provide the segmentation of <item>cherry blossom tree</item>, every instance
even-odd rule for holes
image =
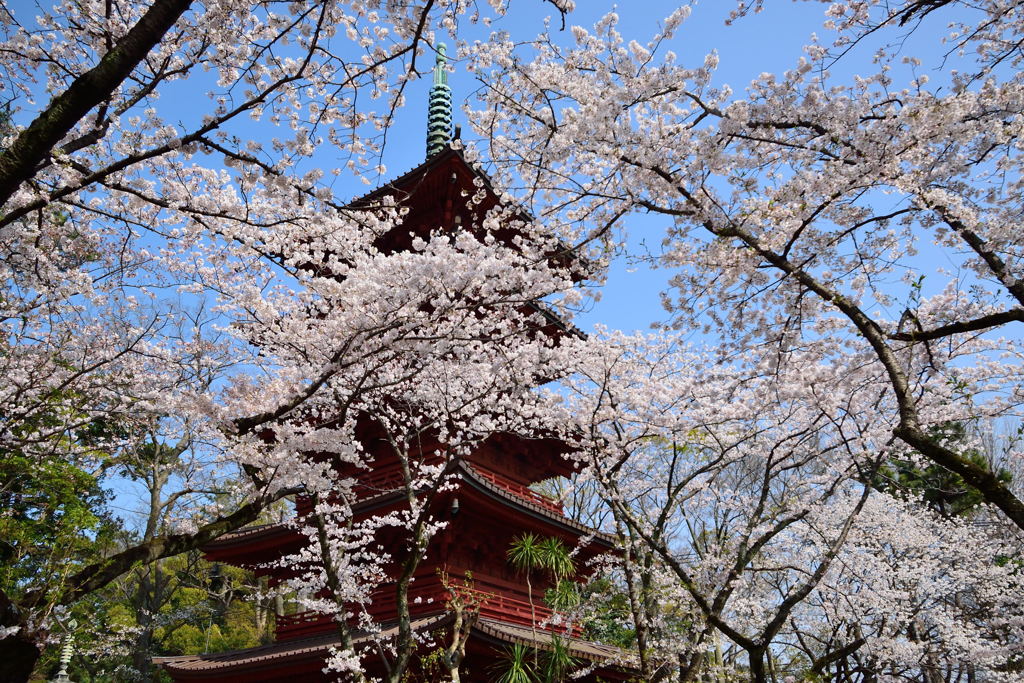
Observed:
[[[654,213],[669,222],[659,263],[676,271],[667,303],[677,326],[703,328],[720,342],[723,356],[763,343],[776,347],[779,364],[803,363],[811,381],[819,364],[879,367],[880,414],[896,437],[935,463],[959,475],[1018,526],[1024,528],[1024,504],[999,477],[932,434],[930,425],[1017,415],[1021,396],[1019,326],[1024,317],[1020,229],[1020,8],[1017,2],[824,2],[832,44],[811,40],[804,56],[785,75],[762,74],[740,95],[714,81],[717,54],[709,54],[702,65],[682,65],[668,48],[674,39],[685,39],[687,5],[664,20],[660,33],[644,45],[627,39],[616,29],[617,15],[608,14],[591,30],[575,26],[570,41],[547,34],[526,45],[501,36],[470,51],[482,81],[481,108],[469,118],[488,141],[488,152],[528,194],[538,216],[576,226],[591,239],[610,238],[632,213]],[[934,37],[927,55],[909,54],[902,36],[911,30],[917,40]],[[812,359],[801,350],[824,336],[831,340]],[[734,18],[751,13],[760,3],[740,3]],[[933,85],[921,59],[940,69]]]
[[[745,673],[760,681],[779,677],[779,657],[788,653],[808,665],[796,674],[845,676],[847,680],[1014,678],[1021,639],[1007,605],[984,591],[984,575],[1019,603],[1019,585],[1005,558],[1019,556],[1024,506],[1005,477],[975,457],[977,443],[943,437],[945,426],[1019,416],[1021,293],[1019,34],[1022,8],[1016,2],[879,2],[825,3],[827,42],[811,38],[804,57],[785,75],[762,74],[740,95],[715,80],[717,54],[696,65],[681,65],[669,47],[685,36],[689,5],[666,18],[659,33],[645,45],[622,36],[613,12],[591,29],[573,26],[571,39],[550,32],[527,44],[503,35],[466,49],[481,80],[480,106],[470,117],[509,184],[518,184],[536,214],[576,232],[582,244],[617,244],[635,214],[655,214],[668,223],[656,263],[675,272],[665,301],[675,327],[703,332],[713,351],[682,356],[669,343],[619,339],[584,362],[570,402],[589,479],[598,483],[632,557],[653,552],[659,567],[622,566],[618,574],[640,608],[644,578],[693,620],[684,649],[659,610],[633,609],[638,628],[687,680],[707,664],[708,641],[719,637],[745,652]],[[967,521],[937,519],[926,508],[870,491],[871,473],[893,457],[945,467],[990,504],[972,519],[995,524],[995,535]],[[739,3],[732,19],[753,22],[760,3]],[[646,676],[657,676],[664,661],[640,661]],[[943,568],[965,560],[972,568],[954,577]],[[914,579],[894,568],[912,557]],[[940,66],[932,84],[922,63]],[[926,40],[933,39],[923,55],[910,52]]]
[[[341,178],[378,179],[387,131],[437,34],[486,11],[464,0],[350,0],[293,4],[158,0],[148,4],[60,2],[36,20],[4,8],[0,79],[10,101],[0,153],[0,322],[0,451],[48,458],[76,443],[67,436],[97,423],[121,426],[123,435],[187,424],[206,486],[240,474],[227,506],[194,507],[180,526],[11,595],[0,593],[0,680],[26,680],[50,626],[65,607],[136,566],[180,553],[253,521],[270,503],[301,492],[313,506],[301,523],[312,544],[292,562],[304,570],[291,585],[305,605],[336,618],[342,645],[329,665],[362,676],[349,624],[385,577],[380,566],[398,567],[399,639],[373,644],[398,681],[416,645],[408,617],[408,582],[442,521],[432,512],[459,456],[494,432],[559,427],[577,447],[584,483],[600,491],[632,561],[620,565],[643,646],[639,665],[644,677],[695,677],[723,638],[743,653],[742,664],[756,681],[777,677],[779,656],[797,652],[815,673],[854,668],[894,677],[982,671],[995,681],[1020,657],[1017,566],[1024,505],[1010,486],[931,427],[1019,414],[1021,348],[1013,333],[1024,317],[1020,231],[1020,7],[1010,0],[828,3],[830,43],[813,42],[790,73],[755,79],[743,100],[714,82],[716,56],[691,69],[664,49],[684,30],[689,6],[676,11],[646,46],[623,38],[611,13],[595,27],[522,45],[503,35],[464,50],[483,82],[482,109],[471,117],[508,187],[517,185],[546,229],[523,222],[513,244],[486,239],[488,227],[522,215],[496,214],[458,234],[432,233],[398,254],[380,245],[405,212],[391,201],[353,207]],[[536,332],[547,323],[528,305],[543,298],[556,308],[574,300],[572,264],[549,259],[559,234],[591,258],[638,211],[663,216],[668,224],[661,264],[676,269],[668,304],[678,327],[702,326],[717,346],[708,354],[682,350],[670,339],[598,338],[557,345]],[[986,534],[876,492],[865,483],[891,455],[928,458],[979,490],[1004,534]],[[355,523],[352,470],[369,464],[358,433],[360,416],[373,414],[396,461],[407,510]],[[901,31],[930,32],[947,12],[945,74],[935,86],[887,38]],[[386,529],[400,529],[412,551],[400,555],[374,545]],[[866,50],[873,56],[867,72],[845,80],[837,75]],[[540,379],[569,376],[561,395],[531,392]],[[333,148],[339,168],[326,171],[314,153]],[[756,2],[738,4],[734,19],[755,21]],[[126,452],[130,439],[112,434],[104,452]],[[966,566],[944,585],[940,569],[952,561]],[[197,91],[207,95],[187,110],[175,101]],[[446,443],[440,454],[422,449],[425,439]]]
[[[207,483],[241,475],[225,508],[215,503],[181,512],[181,523],[94,562],[70,567],[57,586],[42,577],[13,595],[0,595],[2,680],[27,679],[55,614],[138,564],[178,554],[253,521],[268,504],[301,491],[317,495],[334,485],[322,461],[296,454],[328,451],[335,462],[357,465],[363,456],[353,432],[355,416],[393,393],[437,419],[448,387],[425,377],[480,377],[474,366],[489,367],[503,379],[467,394],[466,415],[482,415],[512,391],[510,382],[545,374],[543,352],[529,353],[539,313],[523,313],[524,304],[569,290],[572,278],[547,259],[554,242],[525,225],[515,246],[482,239],[487,226],[470,226],[460,235],[429,235],[404,254],[381,248],[380,238],[401,222],[404,209],[389,202],[353,208],[341,176],[377,180],[387,129],[438,30],[452,30],[461,15],[481,16],[471,3],[435,0],[413,3],[345,1],[293,5],[157,0],[151,4],[60,2],[35,17],[3,8],[2,83],[9,111],[0,148],[0,265],[3,273],[0,408],[0,450],[44,457],[68,435],[99,420],[131,430],[186,423]],[[479,435],[484,427],[449,405],[453,418],[444,425],[457,445],[462,430]],[[339,169],[325,170],[310,157],[324,147],[334,148]],[[411,473],[411,489],[427,475]],[[129,446],[114,440],[107,452]]]
[[[758,682],[828,675],[831,680],[953,680],[957,675],[1013,680],[1024,648],[1019,611],[1024,584],[1020,582],[1021,533],[1011,521],[988,510],[951,519],[929,508],[926,499],[898,499],[876,489],[878,471],[894,457],[912,457],[877,414],[881,399],[877,366],[867,363],[858,368],[820,366],[811,384],[786,375],[805,366],[778,365],[774,347],[763,347],[726,361],[681,347],[674,336],[639,337],[613,334],[607,339],[581,341],[576,374],[563,383],[568,437],[574,440],[581,469],[577,487],[595,486],[611,515],[609,526],[619,538],[623,551],[609,560],[604,575],[625,594],[637,648],[635,664],[644,680],[728,680],[737,674]]]
[[[773,643],[795,609],[817,588],[842,550],[871,489],[858,481],[875,470],[891,449],[892,437],[872,425],[877,393],[871,387],[836,399],[830,410],[811,391],[771,403],[764,401],[778,375],[748,376],[744,362],[729,366],[676,347],[671,341],[616,336],[596,347],[574,382],[569,412],[577,416],[579,456],[588,476],[596,480],[633,557],[652,552],[656,561],[622,566],[639,632],[649,641],[639,654],[646,680],[695,680],[706,665],[707,646],[719,632],[744,650],[752,679],[767,680]],[[687,637],[681,638],[649,602],[652,583],[686,609]],[[842,373],[818,373],[817,390],[829,392],[843,385]]]
[[[1019,565],[1020,539],[1006,520],[948,519],[913,503],[873,494],[831,572],[815,593],[795,613],[780,640],[803,652],[808,664],[807,673],[837,680],[863,680],[873,675],[880,679],[935,681],[960,680],[1013,680],[1020,677],[1022,648]]]

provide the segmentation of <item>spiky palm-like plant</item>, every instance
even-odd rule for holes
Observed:
[[[536,673],[534,667],[529,661],[530,647],[516,643],[502,648],[502,658],[494,666],[492,670],[496,675],[492,683],[536,683]]]
[[[540,538],[532,532],[525,532],[513,540],[507,552],[508,560],[513,567],[524,575],[526,581],[531,612],[531,629],[534,641],[537,641],[536,612],[532,589],[532,573],[536,571],[547,572],[557,583],[575,574],[575,565],[567,547],[560,539],[554,537]],[[534,650],[534,665],[538,665],[536,648]]]
[[[561,539],[554,537],[547,537],[540,542],[541,564],[538,568],[549,573],[557,581],[566,579],[575,574],[576,569],[574,561],[568,549]]]
[[[512,567],[523,574],[526,581],[531,612],[531,629],[536,642],[536,619],[535,606],[532,594],[532,583],[531,574],[544,566],[545,554],[541,540],[531,532],[524,532],[521,536],[514,538],[507,552],[507,558]]]
[[[553,634],[551,641],[551,650],[544,655],[538,679],[544,683],[557,683],[564,680],[569,671],[578,664],[578,660],[570,654],[565,640]]]
[[[556,585],[548,590],[545,595],[545,600],[552,609],[563,612],[572,610],[580,605],[582,598],[578,585],[574,582],[570,580],[560,580]]]

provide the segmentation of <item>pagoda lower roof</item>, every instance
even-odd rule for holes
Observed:
[[[221,678],[245,676],[248,671],[254,675],[280,668],[291,668],[301,664],[315,667],[309,670],[320,672],[332,648],[340,648],[340,636],[337,632],[308,638],[275,643],[258,647],[215,654],[190,655],[170,657],[156,657],[153,661],[177,680],[213,680]],[[552,649],[550,632],[542,631],[534,633],[529,627],[506,623],[496,619],[479,618],[471,631],[471,637],[495,645],[523,644],[542,650]],[[570,655],[594,664],[623,668],[626,653],[618,648],[563,635],[562,641]],[[411,626],[415,632],[427,633],[448,625],[453,617],[449,613],[414,619]],[[353,640],[354,645],[364,645],[375,640],[389,640],[397,636],[398,624],[390,624],[376,634],[358,634]]]
[[[266,668],[268,664],[284,663],[288,660],[311,659],[325,661],[331,649],[340,646],[340,635],[336,632],[307,638],[273,643],[257,647],[214,654],[191,655],[153,658],[154,663],[161,666],[173,676],[194,672],[214,674],[219,671],[232,670],[232,673],[239,673],[251,668]],[[413,620],[412,625],[415,631],[428,631],[442,624],[445,614]],[[397,625],[393,625],[380,631],[379,637],[385,639],[396,636],[398,631]],[[360,634],[354,640],[354,645],[364,644],[372,640],[370,634]]]
[[[519,624],[513,624],[494,619],[480,617],[474,627],[474,634],[502,644],[511,644],[518,643],[546,651],[553,650],[551,632],[535,631],[529,627]],[[622,663],[626,653],[619,648],[577,638],[560,635],[570,655],[595,663]]]

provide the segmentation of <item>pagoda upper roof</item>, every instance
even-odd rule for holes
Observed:
[[[498,194],[489,176],[485,173],[475,164],[466,159],[460,148],[453,146],[449,143],[444,149],[401,175],[371,191],[350,201],[347,207],[355,209],[368,208],[377,200],[393,195],[396,191],[403,192],[408,192],[412,189],[427,175],[436,168],[451,164],[453,161],[467,170],[472,177],[479,178],[483,183],[484,188],[497,198]],[[527,211],[522,210],[523,217],[531,218]]]
[[[565,516],[555,507],[540,500],[540,495],[528,490],[513,489],[484,474],[469,462],[461,461],[455,470],[469,487],[491,498],[551,525],[573,536],[592,536],[593,542],[611,549],[614,545],[614,536],[595,530],[582,523]],[[228,561],[226,557],[245,549],[295,538],[298,532],[289,523],[272,523],[247,527],[225,534],[202,547],[205,552],[216,559]],[[385,491],[361,501],[352,508],[354,513],[367,512],[405,499],[404,491],[397,490]]]
[[[498,191],[489,176],[476,164],[465,158],[461,146],[454,146],[449,142],[444,149],[401,175],[371,191],[350,201],[346,207],[357,211],[371,209],[387,197],[392,197],[397,205],[406,206],[414,212],[428,205],[445,205],[439,214],[447,229],[453,228],[447,222],[453,220],[456,214],[465,213],[453,207],[457,195],[444,187],[450,182],[468,197],[477,189],[483,189],[489,200],[469,212],[479,219],[483,215],[482,210],[498,205],[513,209],[516,218],[526,223],[533,222],[536,218],[522,205],[511,201],[508,196]],[[434,224],[408,226],[403,222],[400,229],[378,237],[378,246],[386,248],[404,248],[409,226],[419,230],[440,227]],[[586,264],[575,251],[559,241],[559,247],[551,257]],[[545,315],[551,316],[554,322],[571,330],[569,326],[545,309]],[[581,272],[573,272],[572,277],[577,282],[583,279]],[[572,332],[577,335],[583,334],[573,328]],[[510,238],[513,233],[508,233],[504,239]]]

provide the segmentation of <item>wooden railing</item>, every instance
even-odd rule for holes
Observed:
[[[563,506],[560,502],[533,490],[526,486],[478,465],[472,465],[475,472],[491,483],[514,494],[519,497],[527,500],[559,515],[563,515]]]
[[[461,593],[468,602],[479,602],[480,615],[527,627],[535,623],[539,632],[566,633],[566,625],[550,623],[555,614],[543,601],[541,591],[534,595],[534,603],[532,608],[527,596],[516,590],[510,590],[511,584],[498,580],[490,580],[484,577],[476,578],[467,585],[459,585],[446,588],[435,576],[416,583],[409,590],[410,611],[413,615],[443,612],[454,590]],[[277,641],[291,640],[328,632],[333,628],[334,620],[328,616],[312,612],[302,612],[294,614],[276,617]],[[393,586],[376,591],[373,595],[368,610],[377,620],[386,621],[397,613],[396,595]],[[579,637],[583,631],[577,625],[568,630],[571,635]]]
[[[508,583],[480,575],[472,581],[472,591],[483,598],[480,608],[481,616],[490,617],[509,623],[513,623],[529,627],[536,622],[537,630],[551,632],[566,633],[566,625],[552,623],[556,613],[544,603],[543,596],[544,591],[539,589],[534,591],[532,608],[530,603],[528,594],[524,594],[525,586],[510,584],[515,587],[511,590]],[[579,637],[582,633],[582,628],[575,626],[570,629],[570,634]],[[455,589],[465,591],[465,587]]]

